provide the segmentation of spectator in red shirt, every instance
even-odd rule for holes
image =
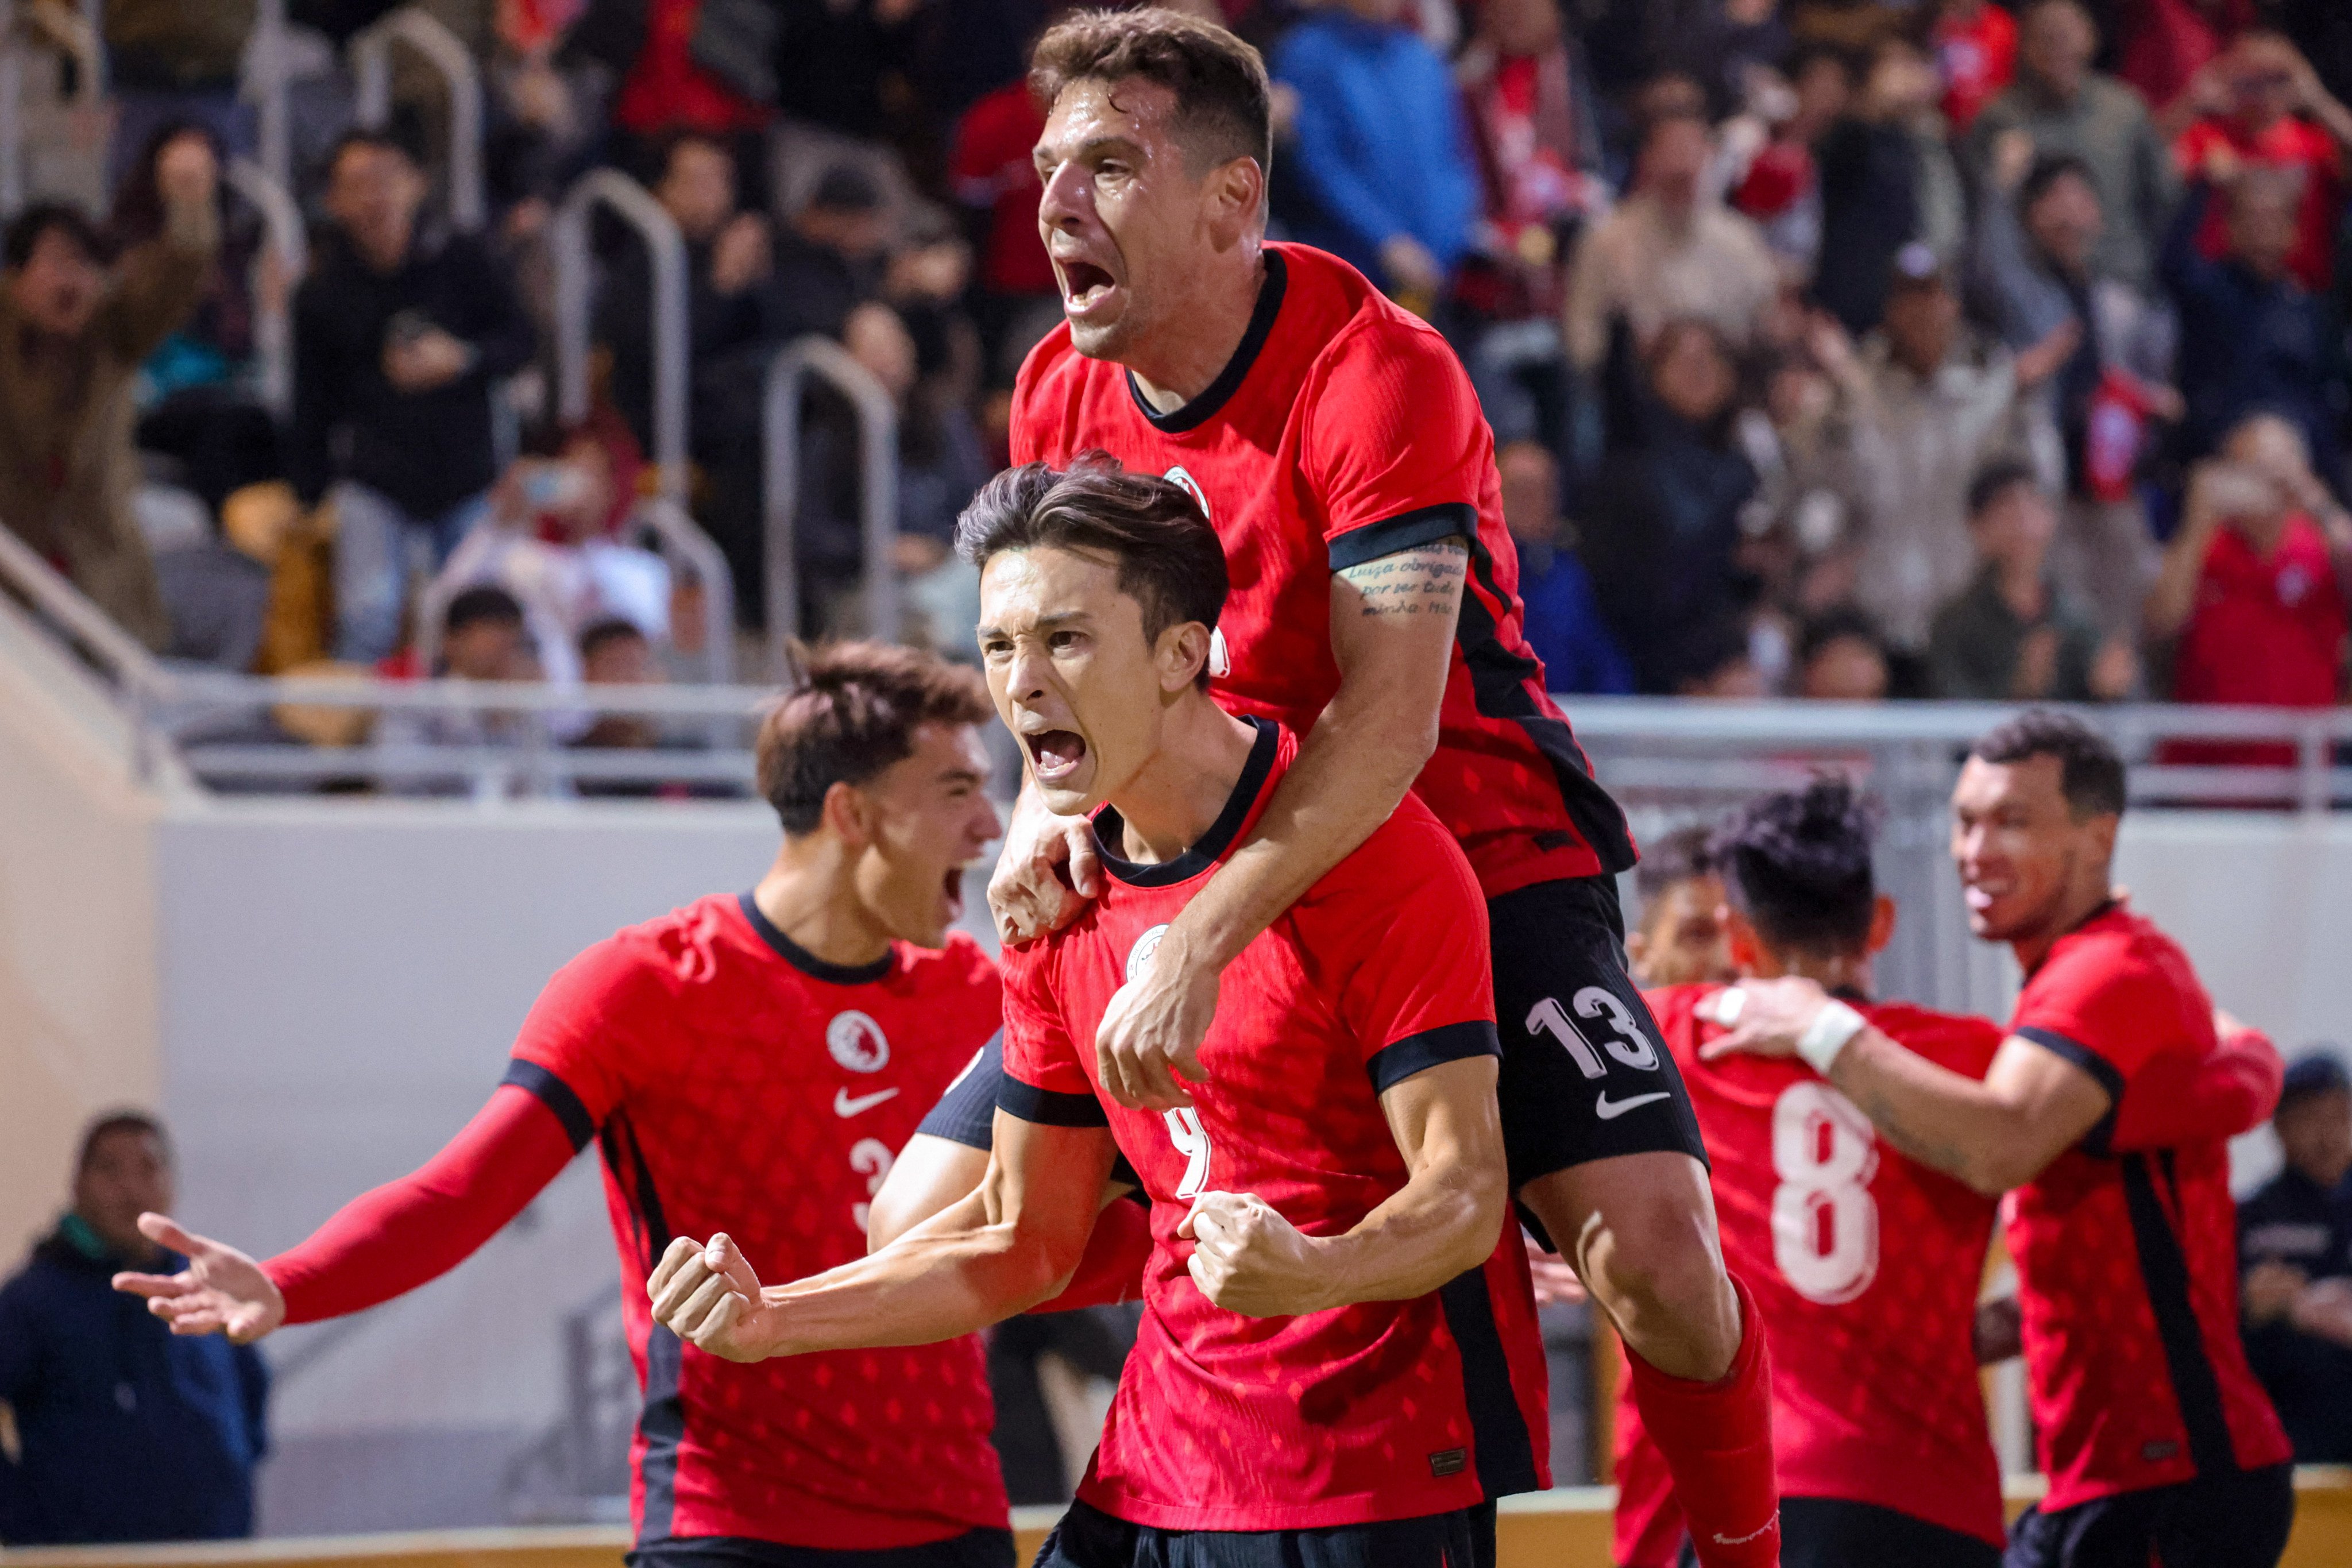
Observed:
[[[1045,129],[1045,119],[1024,76],[982,97],[965,111],[954,129],[949,171],[953,195],[969,217],[965,229],[977,256],[978,295],[973,317],[982,337],[982,362],[992,387],[1008,387],[1026,351],[1062,319],[1059,289],[1039,229],[1038,212],[1044,191],[1033,160],[1033,149]]]
[[[2326,90],[2307,60],[2284,36],[2264,30],[2242,34],[2230,49],[2200,70],[2165,121],[2166,132],[2176,133],[2175,156],[2185,175],[2194,175],[2223,146],[2242,164],[2294,171],[2302,182],[2295,243],[2288,258],[2288,269],[2305,290],[2325,294],[2334,280],[2335,229],[2344,203],[2344,147],[2352,144],[2352,113]],[[2208,258],[2220,260],[2229,250],[2225,216],[2213,209],[2198,234],[2198,248]]]
[[[2155,639],[2178,638],[2172,697],[2180,702],[2325,709],[2336,701],[2347,627],[2346,602],[2352,590],[2352,521],[2313,473],[2303,437],[2292,422],[2266,413],[2244,419],[2225,439],[2220,458],[2200,465],[2191,479],[2183,524],[2170,545],[2147,611],[2147,630]],[[2242,763],[2292,761],[2292,746],[2198,746],[2196,757],[2169,755],[2169,747],[2168,760]]]
[[[1944,89],[1940,107],[1955,135],[1966,132],[1984,105],[2009,85],[2014,75],[2017,48],[2017,26],[2008,11],[1988,0],[1942,0],[1929,38]]]

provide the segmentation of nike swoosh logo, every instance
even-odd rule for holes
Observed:
[[[1604,1090],[1596,1099],[1596,1113],[1603,1121],[1612,1120],[1643,1105],[1670,1099],[1670,1091],[1661,1091],[1637,1096],[1620,1101],[1612,1101]]]
[[[895,1088],[886,1089],[867,1095],[853,1098],[844,1089],[837,1089],[834,1107],[836,1115],[844,1119],[852,1118],[889,1100],[900,1091]]]

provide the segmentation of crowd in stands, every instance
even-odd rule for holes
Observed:
[[[1495,433],[1533,640],[1562,692],[2335,704],[2343,693],[2352,524],[2347,514],[2352,7],[2302,0],[1188,0],[1262,46],[1277,86],[1272,235],[1333,249],[1444,332],[1471,371]],[[462,590],[495,584],[520,603],[527,630],[512,677],[581,679],[590,630],[634,627],[646,679],[677,672],[701,584],[640,547],[634,505],[654,490],[652,259],[616,225],[599,227],[593,413],[567,426],[551,416],[550,215],[580,172],[610,163],[641,180],[677,223],[688,254],[690,510],[727,558],[743,626],[769,617],[761,384],[781,347],[817,333],[866,369],[898,410],[897,567],[917,637],[960,652],[975,588],[947,546],[955,513],[1004,458],[1011,386],[1024,354],[1059,318],[1029,151],[1043,123],[1021,69],[1051,0],[422,0],[480,58],[488,94],[487,223],[458,233],[436,178],[452,124],[432,83],[396,73],[391,128],[357,132],[339,47],[386,9],[375,0],[294,0],[296,168],[311,260],[298,279],[215,169],[254,147],[254,104],[236,87],[251,0],[117,0],[104,8],[116,113],[111,212],[38,201],[9,230],[0,352],[0,517],[147,643],[182,656],[274,671],[323,660],[421,673]],[[863,631],[860,423],[851,404],[820,383],[806,393],[794,478],[797,625],[810,632]],[[260,321],[291,313],[291,395],[279,417],[258,398]]]

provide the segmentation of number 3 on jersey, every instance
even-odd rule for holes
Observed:
[[[1772,1122],[1773,1163],[1779,1183],[1773,1196],[1771,1221],[1776,1264],[1791,1287],[1810,1300],[1834,1305],[1855,1300],[1874,1279],[1880,1250],[1877,1206],[1867,1186],[1877,1168],[1876,1132],[1869,1121],[1842,1095],[1825,1084],[1811,1079],[1792,1084],[1775,1101]]]
[[[1633,1013],[1618,996],[1602,986],[1584,986],[1571,996],[1570,1007],[1579,1018],[1606,1021],[1610,1032],[1601,1044],[1610,1056],[1633,1070],[1653,1071],[1659,1065],[1655,1047],[1640,1027]],[[1555,998],[1547,995],[1531,1010],[1524,1025],[1529,1033],[1548,1033],[1568,1051],[1587,1080],[1603,1079],[1608,1069],[1590,1038]]]

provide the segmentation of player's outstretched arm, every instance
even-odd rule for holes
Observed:
[[[1048,1127],[998,1112],[992,1152],[978,1188],[876,1253],[804,1280],[764,1288],[729,1237],[674,1240],[646,1284],[654,1319],[684,1340],[724,1359],[745,1362],[826,1350],[929,1343],[978,1331],[1061,1292],[1084,1256],[1116,1150],[1108,1127]]]
[[[1929,1062],[1865,1023],[1844,1037],[1825,1074],[1903,1152],[1991,1196],[2030,1181],[2095,1127],[2113,1104],[2109,1093],[2089,1071],[2042,1045],[2015,1035],[2004,1040],[1982,1082]],[[1838,1005],[1813,981],[1791,978],[1742,982],[1717,995],[1716,1019],[1729,1031],[1699,1047],[1703,1061],[1741,1052],[1772,1057],[1796,1057]]]
[[[149,1299],[149,1310],[182,1334],[225,1332],[246,1343],[286,1322],[310,1322],[364,1310],[413,1289],[453,1268],[504,1226],[563,1169],[576,1152],[572,1136],[548,1105],[522,1088],[503,1084],[462,1131],[425,1165],[351,1202],[295,1248],[260,1264],[231,1247],[184,1231],[163,1215],[142,1216],[142,1228],[151,1238],[190,1256],[190,1266],[176,1275],[120,1274],[114,1288]]]
[[[1227,963],[1391,816],[1433,752],[1468,564],[1467,545],[1453,537],[1342,568],[1331,579],[1330,625],[1339,683],[1250,835],[1168,928],[1146,973],[1117,994],[1099,1026],[1096,1044],[1105,1092],[1124,1105],[1162,1111],[1190,1103],[1175,1069],[1197,1075],[1196,1050],[1215,1011],[1218,978]]]
[[[1481,1056],[1443,1063],[1397,1082],[1381,1096],[1383,1110],[1410,1174],[1405,1185],[1342,1236],[1307,1237],[1255,1194],[1204,1191],[1178,1232],[1198,1242],[1188,1268],[1204,1295],[1215,1304],[1247,1316],[1281,1318],[1370,1300],[1407,1300],[1427,1294],[1490,1257],[1499,1238],[1508,1194],[1496,1094],[1496,1059]]]

